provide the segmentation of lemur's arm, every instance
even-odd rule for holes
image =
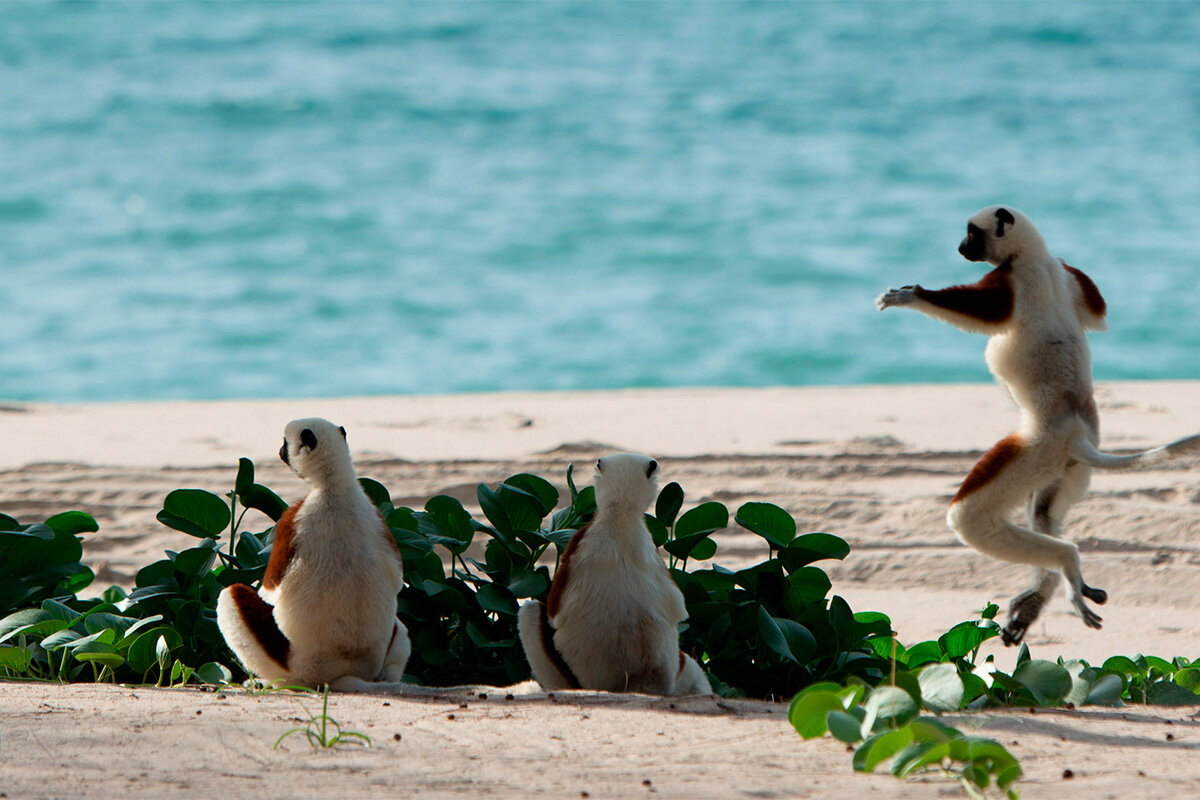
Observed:
[[[891,289],[876,298],[876,306],[881,310],[896,306],[907,306],[966,331],[990,334],[1000,332],[1011,318],[1014,307],[1014,293],[1006,270],[997,267],[975,284],[953,286],[939,290],[929,290],[917,285]]]

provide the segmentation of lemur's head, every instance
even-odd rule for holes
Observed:
[[[972,262],[986,261],[997,267],[1010,261],[1032,246],[1044,246],[1040,235],[1029,219],[1019,211],[1007,206],[990,206],[978,212],[967,221],[967,235],[962,241],[958,249],[962,256]]]
[[[596,463],[595,490],[598,513],[621,511],[640,514],[645,511],[657,496],[656,476],[658,465],[656,461],[645,456],[632,454],[617,454],[600,458]]]
[[[322,483],[341,472],[349,471],[352,476],[353,472],[345,429],[323,418],[304,418],[290,421],[285,428],[283,444],[279,452],[280,458],[300,476],[311,483]]]

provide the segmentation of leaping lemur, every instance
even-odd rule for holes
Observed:
[[[1090,352],[1084,331],[1106,331],[1106,303],[1094,283],[1083,273],[1050,254],[1040,233],[1026,216],[1010,207],[990,206],[971,216],[958,252],[971,262],[985,261],[996,267],[976,283],[929,291],[917,285],[888,290],[876,299],[877,308],[909,307],[967,331],[990,335],[985,357],[990,370],[1021,409],[1020,429],[999,442],[973,467],[948,508],[948,524],[965,543],[994,558],[1034,566],[1033,584],[1012,600],[1002,640],[1010,645],[1020,642],[1063,575],[1070,600],[1088,627],[1101,628],[1101,619],[1084,600],[1104,604],[1107,594],[1083,582],[1077,545],[1061,538],[1063,517],[1087,490],[1092,467],[1117,468],[1155,463],[1180,454],[1200,451],[1200,434],[1143,453],[1119,456],[1098,451],[1099,417],[1093,393]],[[1018,506],[1025,505],[1029,528],[1011,523],[1007,516]]]

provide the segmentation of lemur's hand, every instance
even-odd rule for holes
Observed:
[[[898,289],[890,289],[876,298],[876,306],[881,311],[894,306],[901,306],[908,305],[916,301],[915,291],[918,287],[914,285],[902,287]]]

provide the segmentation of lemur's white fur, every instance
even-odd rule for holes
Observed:
[[[396,615],[397,595],[403,584],[400,554],[385,523],[357,481],[343,429],[322,418],[292,420],[286,427],[280,457],[313,487],[305,499],[289,508],[276,524],[272,555],[259,593],[240,583],[223,590],[218,599],[218,625],[228,644],[250,673],[265,681],[314,687],[328,683],[334,690],[362,690],[375,681],[400,682],[411,649],[407,631]]]
[[[1093,393],[1090,354],[1084,331],[1106,329],[1104,299],[1088,277],[1050,254],[1040,233],[1025,215],[1007,205],[982,209],[968,221],[968,234],[958,249],[970,261],[985,261],[997,267],[976,284],[931,291],[915,285],[887,291],[876,300],[879,310],[904,305],[968,331],[990,335],[986,353],[988,367],[1022,411],[1019,431],[1001,441],[976,464],[949,507],[948,523],[964,542],[990,557],[1034,566],[1033,584],[1013,600],[1003,639],[1009,645],[1020,641],[1063,575],[1071,601],[1087,626],[1099,629],[1101,620],[1085,603],[1085,597],[1103,604],[1106,594],[1083,583],[1077,546],[1061,538],[1063,517],[1087,490],[1092,467],[1114,468],[1152,463],[1183,453],[1200,450],[1200,434],[1157,449],[1125,457],[1099,452],[1099,420]],[[1030,527],[1017,526],[1006,519],[1013,509],[1025,505]]]
[[[536,680],[547,690],[574,688],[667,695],[712,694],[711,686],[699,665],[679,649],[678,625],[687,617],[683,595],[673,581],[644,524],[643,515],[656,495],[656,462],[642,455],[620,454],[601,458],[596,465],[595,486],[597,509],[594,520],[574,536],[563,555],[546,604],[530,600],[519,610],[518,625],[522,644]]]

